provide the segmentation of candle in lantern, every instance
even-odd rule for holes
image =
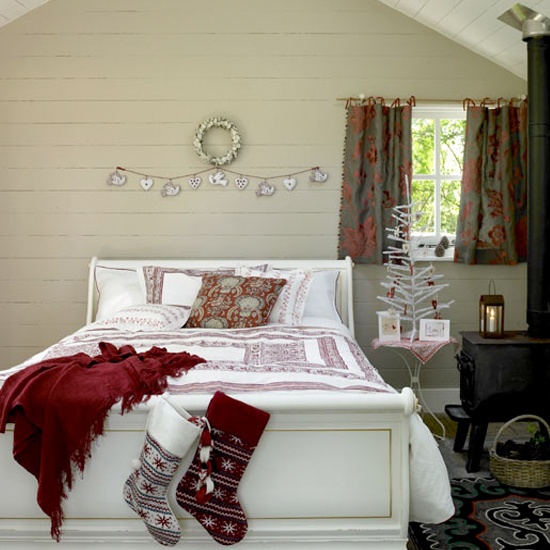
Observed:
[[[497,315],[496,308],[494,307],[488,307],[487,310],[487,316],[488,314],[487,323],[487,332],[492,333],[496,333],[497,331]]]

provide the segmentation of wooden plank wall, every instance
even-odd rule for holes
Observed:
[[[164,257],[306,257],[332,258],[336,255],[345,108],[336,98],[358,94],[445,99],[525,94],[526,82],[373,0],[208,0],[201,2],[184,0],[52,0],[0,30],[0,347],[2,369],[16,363],[82,325],[84,318],[85,280],[89,256]],[[292,193],[280,187],[272,198],[258,198],[254,192],[260,180],[252,180],[246,191],[203,184],[194,192],[181,180],[182,192],[174,198],[162,198],[159,180],[150,192],[143,191],[134,175],[122,189],[106,186],[107,175],[118,165],[166,177],[204,170],[190,143],[199,123],[214,115],[225,116],[240,128],[244,146],[232,169],[264,177],[320,165],[330,176],[324,185],[309,183],[306,173]],[[525,271],[521,268],[470,268],[446,264],[442,266],[457,302],[451,313],[454,332],[475,326],[478,298],[492,277],[520,313],[524,307]],[[369,344],[376,331],[377,296],[384,270],[360,265],[356,271],[357,339],[391,383],[405,383],[403,367],[384,352],[370,353]],[[447,356],[426,375],[426,386],[445,387],[456,385],[455,365]],[[216,136],[209,146],[226,151],[225,136]]]

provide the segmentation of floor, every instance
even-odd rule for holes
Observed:
[[[453,421],[444,413],[436,414],[437,419],[442,423],[445,428],[447,439],[453,440],[456,434],[457,423]],[[504,433],[508,434],[513,440],[524,438],[526,437],[525,423],[518,422],[509,426]],[[436,436],[441,434],[441,428],[433,418],[426,414],[423,418],[424,422],[432,432]],[[487,432],[486,447],[488,442],[494,440],[503,424],[504,423],[490,423]],[[413,544],[409,542],[407,546],[407,550],[417,550]],[[466,445],[469,443],[466,439]]]

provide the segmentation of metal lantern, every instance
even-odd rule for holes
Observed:
[[[494,291],[494,282],[490,280],[489,287],[490,294],[480,296],[479,309],[479,332],[482,337],[487,338],[502,338],[504,335],[504,297],[491,292],[491,285]]]

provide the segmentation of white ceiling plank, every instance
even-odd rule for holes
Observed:
[[[510,44],[517,41],[518,47],[524,48],[521,38],[521,34],[513,29],[504,27],[489,35],[485,39],[478,43],[478,46],[494,51],[497,53],[501,53],[507,50],[510,46]]]
[[[398,10],[407,15],[412,16],[416,16],[418,13],[424,6],[429,0],[401,0],[392,6]]]
[[[502,28],[506,25],[497,18],[514,4],[516,0],[401,0],[396,3],[392,0],[378,0],[424,25],[500,65],[522,78],[526,79],[527,67],[526,61],[518,64],[517,61],[523,53],[524,46],[521,40],[521,34],[517,31],[510,33],[502,32]],[[550,11],[550,0],[523,0],[529,3],[530,7],[546,14],[544,10]]]
[[[24,15],[33,9],[40,6],[50,0],[0,0],[0,27],[5,25],[15,20]]]
[[[460,4],[460,0],[429,0],[427,3],[418,14],[418,17],[427,22],[430,22],[436,24],[446,17],[453,9],[456,5]]]
[[[20,3],[15,0],[3,0],[0,5],[0,13],[10,20],[16,19],[28,11],[27,8]]]
[[[49,0],[19,0],[22,5],[23,5],[29,10],[33,9],[40,6],[48,1]]]
[[[477,20],[483,20],[487,15],[486,11],[481,12],[478,8],[479,6],[479,0],[464,0],[455,6],[439,23],[454,33],[450,36],[458,36],[464,29]]]

